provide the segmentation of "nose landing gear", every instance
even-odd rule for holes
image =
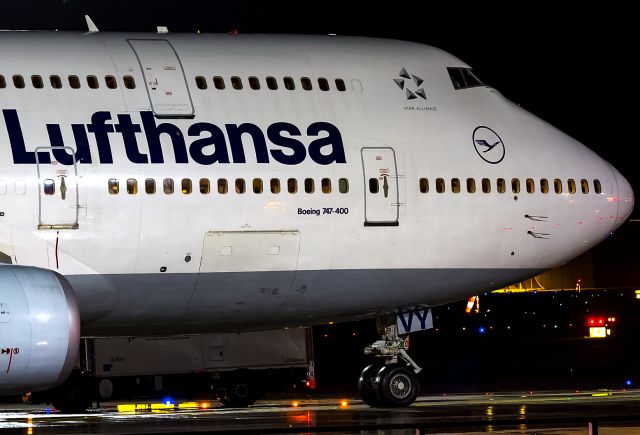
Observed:
[[[417,375],[422,369],[411,359],[406,350],[408,346],[408,340],[399,336],[397,326],[393,324],[385,327],[382,339],[365,348],[365,354],[377,356],[379,360],[365,368],[361,373],[359,381],[359,389],[362,400],[371,407],[403,407],[408,406],[414,402],[419,392],[419,383]]]

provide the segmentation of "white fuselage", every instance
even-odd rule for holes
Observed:
[[[405,306],[442,304],[499,287],[568,261],[601,241],[630,215],[634,197],[628,183],[613,167],[584,146],[505,99],[498,91],[486,86],[455,88],[447,68],[469,69],[467,65],[445,52],[419,44],[366,38],[144,34],[80,34],[28,32],[0,34],[0,73],[6,86],[0,88],[0,252],[14,264],[52,269],[67,277],[78,300],[84,335],[122,335],[208,332],[293,326],[368,316]],[[165,179],[173,180],[173,194],[165,193]],[[63,145],[73,150],[50,149]]]

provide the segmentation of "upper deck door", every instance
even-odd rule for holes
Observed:
[[[399,215],[399,192],[396,156],[392,147],[366,147],[361,150],[362,156],[365,192],[365,226],[397,226]]]
[[[158,118],[190,118],[194,116],[194,109],[184,71],[178,55],[168,40],[144,40],[128,40],[137,57],[142,72],[153,113]]]
[[[52,147],[37,147],[35,152],[37,163],[39,194],[39,229],[78,229],[78,179],[75,156],[75,151],[69,147],[64,147],[73,157],[73,165],[63,165],[54,160],[49,164],[40,163],[38,159],[39,151],[51,151]]]

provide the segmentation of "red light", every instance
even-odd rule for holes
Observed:
[[[602,319],[598,319],[598,324],[602,325],[604,322],[604,320]]]
[[[590,325],[594,325],[595,324],[595,320],[594,319],[590,319],[589,322]]]

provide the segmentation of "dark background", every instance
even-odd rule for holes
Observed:
[[[483,2],[368,1],[364,2],[332,1],[284,1],[254,2],[239,0],[232,2],[183,0],[179,1],[119,0],[28,0],[19,2],[6,2],[0,15],[0,29],[86,30],[83,14],[89,14],[101,31],[155,31],[157,25],[168,26],[172,32],[226,32],[236,29],[243,33],[285,33],[358,35],[410,40],[436,46],[450,52],[470,64],[484,81],[498,89],[508,98],[566,132],[594,150],[620,170],[640,193],[640,176],[636,169],[637,70],[633,65],[637,55],[635,15],[629,6],[616,5],[612,2],[569,2],[517,2],[500,6],[488,6]],[[640,278],[636,272],[639,255],[636,248],[640,239],[639,223],[628,222],[616,233],[594,250],[595,280],[598,287],[640,287]]]

